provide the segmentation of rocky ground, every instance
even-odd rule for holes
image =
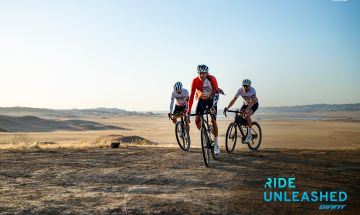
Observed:
[[[331,150],[265,149],[256,152],[243,149],[232,154],[223,153],[219,161],[211,161],[209,169],[204,166],[200,149],[192,149],[188,152],[184,152],[177,148],[145,147],[121,147],[117,149],[106,148],[92,149],[37,149],[15,150],[0,150],[0,214],[87,214],[91,213],[102,214],[142,213],[214,214],[304,214],[316,214],[330,212],[318,210],[320,203],[265,203],[263,198],[264,186],[267,177],[296,177],[296,188],[300,191],[346,191],[348,195],[347,206],[340,214],[360,214],[360,150]]]

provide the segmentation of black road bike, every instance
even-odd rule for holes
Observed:
[[[259,147],[261,143],[262,139],[262,131],[260,126],[258,122],[253,121],[252,124],[252,128],[250,129],[249,130],[247,118],[246,120],[245,115],[244,111],[239,111],[227,110],[224,113],[226,117],[226,112],[231,112],[236,113],[235,115],[234,122],[230,123],[227,130],[225,144],[226,142],[226,150],[228,153],[232,153],[234,149],[237,142],[238,132],[239,129],[241,135],[241,139],[243,143],[246,138],[248,134],[248,132],[251,132],[252,136],[251,142],[247,143],[246,143],[251,150],[257,150]]]
[[[219,157],[215,156],[214,149],[214,140],[212,132],[211,134],[212,128],[213,126],[211,122],[209,122],[209,114],[210,116],[210,120],[212,116],[215,116],[209,111],[208,111],[201,114],[192,114],[189,116],[200,116],[201,123],[201,127],[200,131],[201,135],[201,145],[204,161],[206,167],[209,167],[210,159],[210,153],[211,153],[214,160],[217,160],[218,158]]]
[[[177,118],[181,118],[179,122],[178,120],[175,126],[175,134],[177,141],[177,142],[182,150],[187,151],[189,150],[190,146],[190,137],[189,132],[186,126],[186,121],[185,123],[186,118],[184,114],[182,113],[175,113],[177,114],[172,114],[170,115]]]

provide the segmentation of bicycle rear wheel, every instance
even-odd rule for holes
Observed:
[[[226,146],[226,151],[229,153],[233,152],[234,149],[237,141],[237,128],[235,123],[230,123],[227,130],[226,134],[226,138],[225,142]]]
[[[262,139],[262,133],[260,125],[256,122],[252,122],[251,135],[252,133],[252,140],[248,143],[248,147],[252,150],[257,150],[259,147],[261,143]]]
[[[201,145],[204,161],[204,162],[207,168],[208,167],[209,167],[210,156],[209,147],[209,140],[206,129],[202,127],[201,130]]]
[[[188,131],[186,127],[181,120],[176,123],[175,129],[175,133],[178,144],[182,150],[187,151],[189,150],[190,144],[190,137]]]

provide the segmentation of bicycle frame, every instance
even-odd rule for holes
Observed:
[[[214,160],[217,160],[217,158],[214,153],[214,146],[213,141],[211,137],[212,124],[209,123],[209,114],[212,118],[213,116],[213,114],[209,111],[208,111],[201,114],[192,114],[189,116],[200,116],[201,124],[200,134],[201,136],[201,148],[203,153],[204,161],[206,166],[209,167],[209,160],[210,162],[209,154],[211,150],[211,154]],[[206,117],[203,116],[206,115]]]
[[[259,124],[257,122],[253,121],[252,122],[251,130],[249,130],[248,121],[245,116],[245,115],[244,111],[225,110],[223,115],[227,116],[225,112],[229,112],[236,113],[234,120],[229,126],[227,131],[226,138],[226,148],[229,154],[230,153],[232,152],[236,144],[236,136],[234,142],[232,147],[231,145],[229,149],[228,146],[228,138],[229,130],[231,133],[231,127],[233,126],[238,127],[242,137],[243,142],[248,132],[254,132],[254,134],[252,134],[251,145],[250,142],[247,142],[248,146],[251,150],[257,150],[261,143],[262,135],[261,128]],[[258,144],[254,145],[253,139],[254,140],[259,139]],[[254,129],[254,126],[258,131],[257,133]],[[245,131],[241,128],[246,128],[246,131]],[[236,131],[235,130],[235,137],[236,135]],[[239,114],[241,115],[239,117],[238,113]]]
[[[245,112],[243,111],[237,111],[227,110],[227,112],[229,112],[236,113],[234,117],[234,122],[236,122],[238,126],[243,126],[241,125],[248,126],[248,122],[245,116]],[[240,118],[241,116],[242,120],[239,124],[237,121],[238,121],[237,119],[238,115]],[[225,112],[225,116],[227,116],[226,114]],[[240,116],[239,115],[240,113]]]
[[[209,120],[209,114],[212,118],[213,114],[209,111],[208,111],[201,114],[190,114],[190,116],[200,116],[201,123],[201,127],[206,129],[206,132],[207,130],[208,134],[210,134],[212,125],[212,123],[210,127]],[[206,118],[203,116],[206,115]]]

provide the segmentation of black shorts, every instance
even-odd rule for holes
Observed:
[[[186,110],[185,111],[186,105],[182,106],[175,105],[175,107],[173,113],[174,114],[180,114],[185,112]]]
[[[251,110],[252,110],[252,114],[254,114],[256,110],[257,110],[259,105],[257,101],[252,107]],[[249,106],[244,104],[241,108],[240,111],[243,111]]]
[[[213,104],[213,99],[203,100],[205,99],[199,99],[199,100],[197,104],[196,110],[196,114],[202,114],[207,111],[211,109],[209,108],[212,108]],[[216,120],[217,109],[217,106],[215,106],[215,112],[214,116]]]

